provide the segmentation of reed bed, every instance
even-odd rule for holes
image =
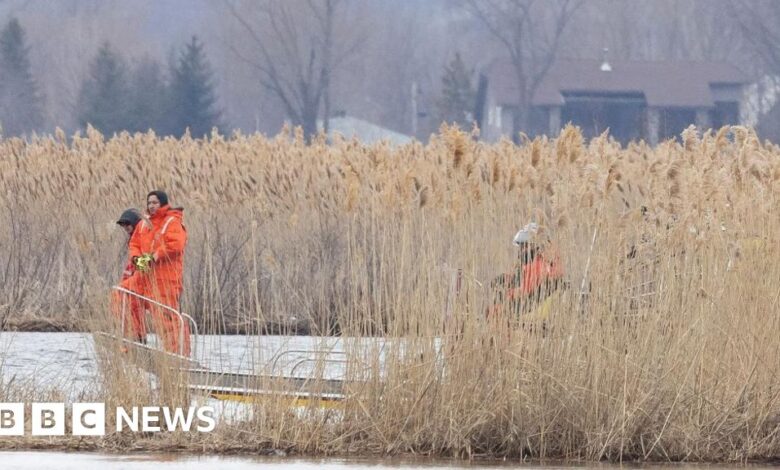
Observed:
[[[123,235],[112,222],[124,207],[141,204],[148,189],[164,188],[175,205],[183,205],[190,241],[187,249],[184,306],[207,332],[254,334],[276,332],[392,338],[381,362],[379,352],[365,347],[348,351],[349,364],[370,364],[369,371],[353,369],[362,379],[339,412],[293,412],[280,403],[256,402],[252,419],[220,426],[214,434],[161,436],[140,445],[136,436],[108,436],[95,444],[107,448],[180,448],[201,451],[261,451],[273,449],[312,454],[419,454],[439,456],[592,460],[763,461],[780,458],[780,319],[778,279],[780,148],[737,126],[701,134],[691,127],[679,139],[651,147],[639,142],[623,147],[605,135],[586,143],[577,129],[568,126],[558,137],[487,144],[460,130],[446,127],[427,144],[367,146],[351,140],[305,142],[300,133],[286,131],[275,137],[213,135],[206,140],[158,138],[152,134],[120,135],[109,140],[90,129],[85,136],[0,140],[0,247],[0,317],[6,326],[23,314],[88,328],[105,315],[108,289],[117,279],[122,258]],[[516,230],[531,219],[539,223],[563,259],[569,287],[556,298],[552,317],[542,329],[515,318],[486,321],[490,278],[510,269],[517,256],[510,242]],[[100,398],[110,403],[187,402],[179,392],[133,387],[133,368],[107,356]],[[461,289],[451,288],[458,269],[462,274]]]

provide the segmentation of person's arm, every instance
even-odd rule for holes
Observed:
[[[186,231],[180,221],[174,219],[171,221],[162,237],[161,243],[159,245],[155,250],[153,254],[155,262],[166,258],[173,257],[181,254],[184,250],[187,238]]]
[[[136,271],[135,266],[131,259],[124,268],[121,279],[123,281],[131,277],[135,272]]]
[[[136,226],[130,238],[128,245],[128,255],[131,262],[137,257],[141,256],[143,254],[141,246],[142,231],[145,230],[144,221],[140,221]]]

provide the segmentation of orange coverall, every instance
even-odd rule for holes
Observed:
[[[129,250],[127,263],[123,272],[119,286],[144,296],[148,291],[148,282],[146,277],[137,272],[132,258],[150,250],[152,238],[152,225],[143,219],[137,223],[128,243]],[[124,318],[123,335],[137,342],[145,340],[147,328],[145,322],[145,303],[136,297],[117,291],[112,291],[111,304],[112,310],[118,319]]]
[[[154,255],[155,260],[152,264],[152,269],[147,273],[137,273],[145,276],[147,285],[143,286],[147,296],[178,311],[183,278],[183,256],[188,236],[182,222],[183,210],[166,205],[159,208],[155,214],[150,217],[152,232],[149,252]],[[188,321],[180,321],[179,317],[165,309],[152,305],[153,316],[156,328],[166,350],[178,354],[180,345],[182,345],[181,355],[188,356],[191,348],[190,335],[190,326]],[[183,342],[180,344],[180,334],[183,330]],[[132,247],[130,253],[135,253]],[[138,253],[130,256],[139,256]]]
[[[148,219],[152,224],[142,221],[138,223],[129,242],[128,264],[122,275],[121,287],[178,310],[182,286],[184,248],[187,243],[187,233],[182,224],[182,210],[171,208],[167,205],[158,209],[156,213]],[[139,342],[146,338],[145,310],[150,309],[156,331],[166,351],[179,354],[179,335],[183,332],[181,354],[187,357],[190,353],[190,326],[188,322],[180,323],[179,317],[168,310],[130,295],[115,290],[112,294],[112,310],[121,319],[124,310],[124,334]],[[132,259],[150,252],[156,257],[149,272],[136,271]]]

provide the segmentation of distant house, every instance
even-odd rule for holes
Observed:
[[[512,65],[507,61],[496,61],[484,72],[487,79],[486,107],[481,128],[486,139],[494,140],[502,136],[515,136],[522,131],[529,135],[547,134],[556,136],[562,125],[570,122],[582,128],[586,137],[597,136],[609,127],[611,135],[622,142],[643,139],[652,144],[677,135],[692,123],[701,128],[717,128],[727,124],[741,123],[744,89],[749,80],[740,70],[729,64],[717,62],[661,62],[574,60],[559,60],[552,65],[532,98],[531,124],[528,129],[519,129],[514,120],[518,91]]]
[[[340,134],[348,139],[355,138],[366,144],[372,144],[381,141],[387,141],[395,145],[402,145],[411,142],[411,137],[351,116],[330,117],[329,121],[328,138],[332,140],[335,133]],[[318,128],[322,130],[323,126],[322,121],[318,121]]]

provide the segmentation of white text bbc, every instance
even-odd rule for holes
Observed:
[[[215,411],[213,407],[190,407],[186,409],[152,406],[133,407],[128,410],[122,407],[116,408],[115,419],[115,431],[120,432],[126,428],[134,432],[191,431],[206,433],[213,431],[216,426]],[[103,436],[106,432],[106,408],[104,403],[73,403],[71,407],[70,420],[71,425],[70,430],[73,436]],[[66,415],[64,403],[31,403],[31,422],[30,431],[32,436],[61,436],[65,434]],[[23,436],[25,432],[25,403],[0,403],[0,436]]]

